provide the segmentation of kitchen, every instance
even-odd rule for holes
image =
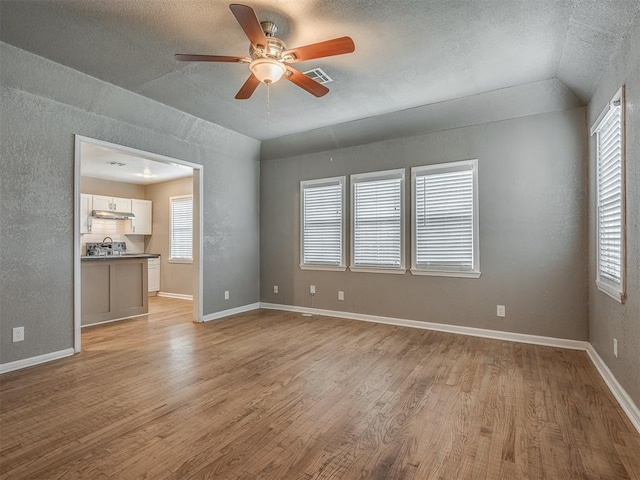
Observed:
[[[184,165],[155,161],[143,152],[131,152],[97,142],[83,142],[81,146],[80,177],[79,182],[80,198],[79,219],[80,239],[81,327],[85,327],[147,315],[153,311],[153,297],[158,296],[192,300],[194,289],[194,261],[193,257],[194,223],[194,169]]]

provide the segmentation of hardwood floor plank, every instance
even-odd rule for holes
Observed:
[[[204,324],[191,323],[191,302],[158,297],[150,299],[150,316],[84,329],[82,354],[0,376],[0,477],[10,479],[140,479],[349,479],[508,479],[640,479],[640,439],[584,352],[572,351],[326,317],[305,317],[292,312],[256,311]]]

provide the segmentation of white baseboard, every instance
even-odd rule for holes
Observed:
[[[24,359],[2,364],[0,364],[0,374],[1,374],[28,367],[59,359],[73,355],[75,352],[73,348],[62,350]]]
[[[611,371],[590,343],[587,348],[587,352],[592,362],[616,399],[638,432],[640,433],[640,410],[635,404],[629,395],[619,383]]]
[[[173,298],[178,299],[189,300],[193,300],[193,295],[182,294],[166,292],[157,292],[157,296],[160,297]]]
[[[255,303],[246,305],[214,313],[203,316],[203,322],[206,322],[219,319],[233,315],[243,313],[261,308],[261,302],[257,302]]]
[[[379,323],[460,334],[465,335],[530,344],[580,350],[586,350],[589,343],[584,341],[557,338],[477,328],[420,321],[346,312],[277,304],[261,303],[261,308],[314,314]]]
[[[141,314],[113,319],[98,322],[90,324],[81,325],[81,329],[89,328],[91,327],[103,325],[124,320],[128,320],[143,316],[146,316],[150,314],[148,313],[145,313]]]

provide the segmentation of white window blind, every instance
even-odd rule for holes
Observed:
[[[413,248],[413,273],[434,272],[434,274],[447,272],[457,276],[479,277],[478,254],[477,182],[477,160],[466,161],[412,168],[414,205],[413,224],[414,243]]]
[[[352,208],[352,246],[351,269],[400,269],[404,270],[404,214],[403,210],[404,198],[404,169],[351,176]]]
[[[301,267],[324,267],[333,268],[340,267],[344,268],[343,233],[344,177],[301,182],[301,256]]]
[[[192,260],[193,219],[193,200],[192,196],[170,197],[170,212],[171,216],[170,237],[170,258],[174,260]]]
[[[620,91],[609,105],[608,109],[596,127],[597,185],[597,282],[598,287],[621,302],[624,295],[624,159],[622,91]]]

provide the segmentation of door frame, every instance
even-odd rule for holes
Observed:
[[[81,352],[81,261],[80,257],[81,243],[80,225],[81,179],[81,166],[82,144],[88,144],[108,148],[163,163],[175,164],[189,167],[193,169],[193,249],[194,259],[193,284],[195,285],[193,299],[193,321],[199,323],[204,321],[203,314],[203,215],[203,165],[129,147],[75,134],[74,177],[74,349],[75,353]]]

